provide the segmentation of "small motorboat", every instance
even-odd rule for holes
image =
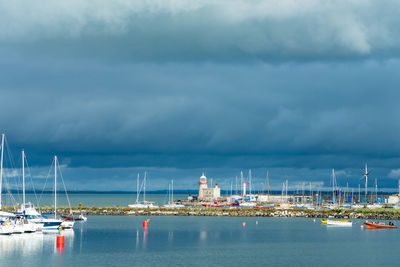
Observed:
[[[352,222],[351,222],[348,220],[324,220],[322,219],[321,221],[323,225],[327,225],[342,226],[352,226]]]
[[[394,229],[398,227],[389,221],[389,224],[380,223],[374,222],[369,222],[367,221],[364,223],[367,229]]]

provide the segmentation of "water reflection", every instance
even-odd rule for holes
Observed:
[[[147,246],[148,231],[147,227],[145,230],[144,228],[143,235],[143,248],[146,248]]]
[[[43,235],[40,233],[34,233],[30,234],[16,234],[8,236],[0,236],[0,255],[10,256],[16,254],[24,256],[31,255],[31,254],[41,252],[43,248]]]
[[[65,231],[44,232],[17,234],[6,236],[0,236],[0,256],[9,256],[30,257],[36,254],[41,254],[43,251],[57,253],[57,247],[56,249],[57,239],[57,235],[63,235],[65,240],[65,247],[72,251],[74,240],[74,230],[68,230],[70,231],[63,230]]]
[[[173,241],[174,236],[174,232],[173,231],[169,231],[168,234],[168,242],[171,244]]]
[[[199,233],[199,237],[200,241],[207,241],[207,231],[203,230],[202,229]]]

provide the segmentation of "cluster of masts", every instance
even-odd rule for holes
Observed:
[[[54,218],[49,218],[37,211],[32,203],[26,202],[25,185],[25,169],[26,157],[24,149],[21,154],[22,162],[22,203],[20,209],[16,210],[14,213],[1,211],[3,207],[2,205],[3,201],[2,196],[4,167],[3,169],[5,144],[5,134],[3,133],[1,137],[0,168],[0,234],[2,235],[7,234],[39,232],[45,230],[57,230],[60,228],[72,228],[75,220],[87,220],[82,214],[76,219],[72,217],[72,211],[68,196],[62,176],[60,175],[62,183],[63,183],[70,209],[70,216],[61,216],[60,220],[57,217],[57,172],[60,171],[59,164],[57,156],[54,156]],[[8,189],[10,196],[12,192]],[[9,161],[12,161],[11,156]]]
[[[240,176],[236,176],[235,190],[233,190],[233,182],[230,183],[230,195],[248,195],[257,194],[254,189],[252,181],[252,173],[250,168],[248,175],[247,183],[242,171],[240,172]],[[332,169],[332,202],[334,202],[341,199],[343,190],[344,198],[349,197],[350,193],[348,183],[346,184],[346,188],[342,190],[339,186],[337,182],[335,171],[336,170]],[[367,202],[368,196],[368,177],[372,171],[368,170],[368,166],[366,162],[365,169],[361,170],[361,173],[365,182],[365,187],[364,192],[365,198],[365,202]],[[259,195],[263,194],[267,194],[269,199],[270,191],[269,176],[269,172],[267,169],[266,182],[261,184],[262,190],[257,191]],[[286,199],[288,195],[289,185],[287,178],[282,184],[282,188],[281,195],[286,197]],[[377,198],[378,190],[378,183],[376,178],[375,180],[374,192],[371,189],[371,200],[372,198],[372,193],[376,193],[375,194],[375,198]],[[309,184],[309,191],[310,195],[314,195],[311,181]],[[359,183],[358,192],[358,200],[361,201],[361,187]],[[316,195],[321,196],[323,190],[315,190]],[[302,186],[303,197],[305,193],[305,184],[303,181]],[[352,200],[354,193],[354,189],[351,189]],[[240,184],[241,188],[240,193],[238,189],[238,184]],[[400,193],[400,179],[399,181],[399,195]],[[248,187],[248,193],[246,190]]]

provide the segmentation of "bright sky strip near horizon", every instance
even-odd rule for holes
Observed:
[[[337,169],[340,185],[357,188],[362,181],[360,171],[366,161],[373,170],[370,187],[377,178],[379,188],[396,188],[400,177],[399,102],[400,33],[398,29],[400,5],[399,1],[319,1],[313,0],[251,1],[113,1],[94,0],[90,1],[43,1],[39,4],[25,1],[0,1],[0,128],[5,131],[16,159],[20,149],[24,148],[31,164],[33,177],[43,177],[56,153],[64,167],[66,182],[74,189],[112,190],[135,189],[136,172],[147,170],[154,189],[167,189],[169,179],[175,179],[176,188],[194,188],[202,170],[227,189],[243,168],[246,177],[249,168],[253,169],[253,177],[260,188],[265,181],[266,169],[270,170],[272,187],[279,189],[286,178],[294,188],[305,182],[313,182],[316,187],[330,187],[331,168]]]

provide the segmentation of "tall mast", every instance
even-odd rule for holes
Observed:
[[[172,186],[171,192],[172,190],[171,195],[171,201],[173,204],[174,200],[173,194],[174,190],[174,184],[172,179],[171,184],[171,188]]]
[[[55,156],[54,159],[54,178],[55,176],[54,185],[54,192],[55,196],[54,203],[54,217],[56,220],[56,213],[57,201],[56,203],[57,197],[57,156]]]
[[[1,142],[1,151],[0,168],[0,211],[2,207],[2,187],[3,171],[3,159],[4,147],[4,143],[5,135],[3,132]]]
[[[286,200],[288,200],[288,181],[286,178],[286,183],[285,187],[286,191]]]
[[[139,172],[137,175],[137,183],[136,198],[136,205],[139,201]]]
[[[251,195],[252,193],[252,180],[251,173],[251,169],[249,169],[249,189]]]
[[[238,176],[236,176],[236,181],[235,190],[235,194],[238,195]],[[400,179],[399,181],[399,195],[400,193]]]
[[[144,196],[143,200],[145,203],[146,189],[146,172],[145,170],[144,177]]]
[[[365,202],[365,204],[367,204],[367,200],[368,194],[367,196],[368,191],[367,193],[368,178],[368,173],[369,175],[367,167],[367,162],[365,165],[365,170],[364,174],[365,178],[365,199],[366,197]]]
[[[267,169],[267,182],[268,192],[268,196],[267,201],[269,201],[269,192],[270,194],[269,189],[269,172]]]
[[[332,170],[332,204],[334,204],[335,200],[335,173],[333,168]]]
[[[359,200],[358,198],[359,202],[360,204],[361,202],[361,196],[360,183],[359,185]]]
[[[24,165],[25,157],[24,150],[22,150],[22,177],[23,189],[22,187],[23,191],[23,209],[25,209],[25,170]]]

